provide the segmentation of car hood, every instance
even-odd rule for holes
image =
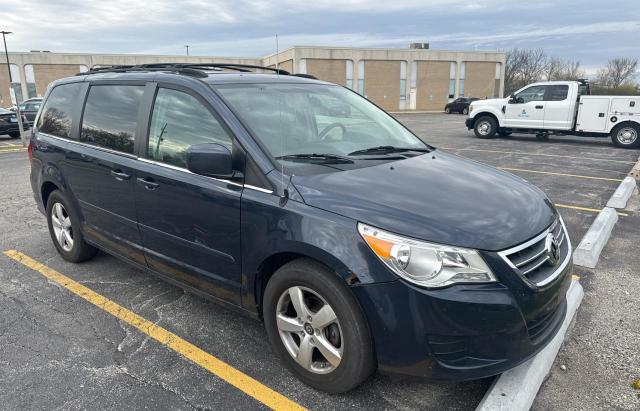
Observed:
[[[508,100],[509,99],[503,98],[494,98],[496,99],[491,99],[477,100],[471,103],[472,104],[474,108],[484,106],[489,106],[493,107],[500,108],[506,104],[507,104]]]
[[[540,190],[519,177],[476,162],[436,150],[425,155],[363,168],[331,173],[292,177],[292,182],[308,205],[336,213],[379,228],[410,237],[443,244],[494,251],[502,250],[523,242],[540,233],[553,222],[556,212],[552,204]]]

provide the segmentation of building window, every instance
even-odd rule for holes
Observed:
[[[35,82],[35,78],[34,74],[33,65],[29,64],[24,66],[25,75],[27,83],[27,88],[28,98],[36,97],[37,95],[37,91]]]
[[[455,89],[456,73],[457,67],[456,62],[451,62],[450,65],[450,74],[449,91],[448,98],[451,102],[455,97]]]
[[[500,91],[502,67],[501,63],[496,63],[495,79],[494,88],[494,92],[493,97],[495,98],[499,98],[500,96]]]
[[[349,89],[353,89],[353,61],[351,60],[345,60],[346,85]]]
[[[12,78],[11,89],[11,96],[12,104],[16,105],[24,101],[21,85],[21,79],[18,65],[10,64],[10,69]]]
[[[465,64],[466,63],[462,62],[459,67],[460,69],[459,77],[458,92],[458,97],[464,97],[464,89],[465,69]]]
[[[407,66],[407,62],[405,61],[401,61],[400,64],[400,101],[405,101],[406,99],[406,88]]]
[[[365,95],[364,84],[365,79],[364,66],[364,61],[358,61],[357,69],[358,73],[358,87],[357,92],[361,94],[361,95]]]

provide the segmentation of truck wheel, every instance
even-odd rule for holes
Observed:
[[[611,137],[614,146],[624,148],[635,148],[640,146],[640,126],[636,124],[630,123],[622,124],[617,126],[612,130]]]
[[[474,125],[474,132],[477,138],[487,139],[495,137],[498,129],[498,124],[495,118],[488,116],[483,116],[476,121]]]

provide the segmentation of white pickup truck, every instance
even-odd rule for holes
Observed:
[[[541,140],[547,139],[550,134],[563,135],[567,134],[596,137],[605,137],[610,136],[615,146],[627,148],[640,148],[640,96],[588,96],[588,83],[581,81],[551,81],[531,84],[517,91],[507,98],[474,101],[469,107],[469,117],[466,121],[467,129],[473,129],[477,138],[492,138],[498,135],[507,136],[514,132],[535,134]]]

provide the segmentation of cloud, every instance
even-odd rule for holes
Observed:
[[[8,39],[10,50],[42,49],[63,52],[78,52],[180,54],[184,51],[184,44],[189,44],[193,54],[206,55],[259,56],[271,53],[275,50],[274,34],[279,33],[280,48],[296,45],[314,45],[352,47],[405,47],[412,41],[427,41],[437,49],[507,49],[513,47],[541,47],[574,59],[587,59],[593,62],[606,60],[616,50],[627,55],[640,55],[640,45],[634,41],[640,35],[640,11],[635,0],[608,0],[605,7],[599,0],[566,0],[562,2],[543,0],[528,2],[508,0],[398,0],[394,1],[354,0],[318,0],[306,2],[295,0],[157,0],[153,1],[131,0],[91,1],[81,0],[30,0],[5,3],[2,8],[2,27],[15,33]],[[605,8],[625,11],[614,15],[616,21],[608,21]]]

